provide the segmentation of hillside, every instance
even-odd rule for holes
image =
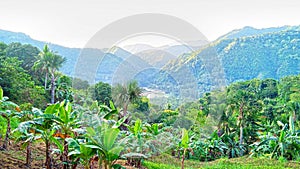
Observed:
[[[171,74],[177,74],[180,76],[180,70],[184,67],[188,67],[192,75],[197,79],[198,89],[201,93],[209,90],[214,86],[221,86],[224,84],[229,84],[236,81],[242,81],[257,78],[263,79],[268,78],[278,79],[288,75],[295,75],[300,73],[300,51],[299,47],[300,43],[300,26],[295,26],[293,27],[288,27],[274,28],[259,30],[248,27],[238,30],[236,30],[222,37],[196,52],[179,57],[176,61],[165,66],[163,70]],[[170,79],[161,79],[157,82],[162,85]]]

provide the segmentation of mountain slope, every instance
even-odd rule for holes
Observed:
[[[247,80],[255,78],[271,78],[278,79],[285,76],[299,74],[300,72],[300,26],[295,26],[293,27],[284,27],[275,29],[257,30],[256,33],[249,32],[247,27],[233,33],[232,32],[226,35],[198,51],[188,55],[188,56],[178,58],[176,61],[165,66],[164,69],[166,72],[170,72],[174,74],[180,74],[179,70],[183,67],[188,67],[192,75],[197,79],[198,89],[202,94],[205,91],[211,90],[213,86],[222,86],[221,83],[228,84],[237,81]],[[169,81],[168,79],[159,80],[158,84],[163,87],[164,82]]]

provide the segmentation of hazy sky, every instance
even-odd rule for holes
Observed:
[[[105,26],[113,22],[126,16],[143,13],[158,13],[171,15],[183,19],[198,28],[209,40],[213,40],[222,35],[234,29],[241,28],[245,26],[252,26],[258,28],[271,27],[275,27],[287,25],[300,25],[300,0],[200,0],[46,0],[0,0],[0,29],[26,33],[35,39],[54,43],[70,47],[83,47],[90,38],[98,31]]]

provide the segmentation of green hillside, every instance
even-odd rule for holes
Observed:
[[[288,75],[295,75],[300,73],[300,51],[299,47],[300,43],[300,27],[296,26],[294,27],[287,27],[258,30],[247,27],[243,29],[234,31],[226,35],[211,43],[207,46],[193,53],[183,55],[174,62],[169,64],[164,67],[164,71],[170,74],[181,74],[180,69],[183,67],[188,67],[192,75],[197,79],[198,87],[200,93],[210,90],[212,87],[222,85],[224,79],[226,85],[236,81],[242,81],[257,78],[263,79],[268,78],[278,79]],[[157,83],[160,84],[164,84],[169,79],[159,79]]]

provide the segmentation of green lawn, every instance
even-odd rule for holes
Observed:
[[[196,169],[200,168],[207,169],[285,169],[300,168],[300,162],[289,161],[285,162],[285,161],[282,162],[277,160],[273,160],[266,158],[254,158],[240,157],[242,158],[226,159],[224,158],[209,162],[201,162],[193,160],[186,160],[185,163],[185,168],[188,169]],[[180,159],[174,158],[168,155],[160,155],[162,156],[155,157],[143,162],[143,165],[149,169],[176,169],[181,168],[181,163]]]

